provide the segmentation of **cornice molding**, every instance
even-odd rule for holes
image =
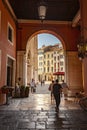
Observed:
[[[30,20],[18,19],[18,23],[31,23],[42,24],[72,24],[72,22],[68,21],[54,21],[44,20],[43,23],[41,23],[41,20]]]
[[[81,20],[80,9],[75,16],[72,22],[72,27],[76,27],[78,25],[80,18]]]
[[[17,21],[17,18],[11,6],[8,1],[9,0],[3,0],[4,5],[8,8],[7,9],[11,15],[14,20]]]

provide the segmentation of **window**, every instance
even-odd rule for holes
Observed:
[[[53,54],[51,54],[51,58],[53,58]]]
[[[42,66],[44,64],[41,62],[39,62],[39,66]]]
[[[44,58],[40,57],[39,56],[39,60],[42,60]]]
[[[54,61],[56,61],[56,57],[54,57]]]
[[[59,57],[58,55],[58,59],[59,61]]]
[[[51,67],[51,71],[53,72],[53,67]]]
[[[13,60],[9,57],[8,56],[7,67],[7,84],[5,85],[12,86],[13,80],[13,68],[14,70],[13,65]]]
[[[49,55],[48,53],[48,57],[49,59]]]
[[[61,60],[60,65],[63,66],[63,61],[62,62]]]
[[[63,58],[63,55],[60,55],[60,58]]]
[[[8,39],[12,44],[13,42],[13,29],[11,25],[9,23],[8,26]]]
[[[56,68],[56,63],[54,63],[54,68]]]
[[[50,65],[50,63],[51,62],[47,61],[47,65]]]
[[[46,58],[46,55],[44,55],[44,58]]]
[[[53,64],[53,59],[51,62],[52,66]]]
[[[49,71],[49,66],[47,69],[48,73]]]
[[[46,72],[46,68],[44,66],[44,72]]]
[[[54,63],[54,72],[56,72],[56,63]]]
[[[63,67],[61,67],[61,71],[63,71]]]
[[[59,62],[58,64],[58,69],[59,67]]]

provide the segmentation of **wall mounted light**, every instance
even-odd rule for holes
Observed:
[[[87,31],[87,27],[83,26],[80,26],[81,36],[79,42],[77,46],[78,50],[78,56],[80,60],[85,59],[83,58],[87,57],[87,38],[86,40],[85,35]]]
[[[78,56],[81,61],[84,57],[87,57],[87,41],[83,41],[85,40],[83,38],[82,41],[77,45],[78,49]]]
[[[44,20],[46,16],[46,12],[47,8],[46,4],[43,0],[39,3],[38,8],[38,14],[41,21],[42,23],[43,21]]]

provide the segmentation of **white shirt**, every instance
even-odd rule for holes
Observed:
[[[30,85],[32,86],[30,87],[35,87],[35,81],[31,81]]]

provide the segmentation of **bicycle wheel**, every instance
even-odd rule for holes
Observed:
[[[80,99],[79,104],[83,110],[87,111],[87,97],[85,98]]]

